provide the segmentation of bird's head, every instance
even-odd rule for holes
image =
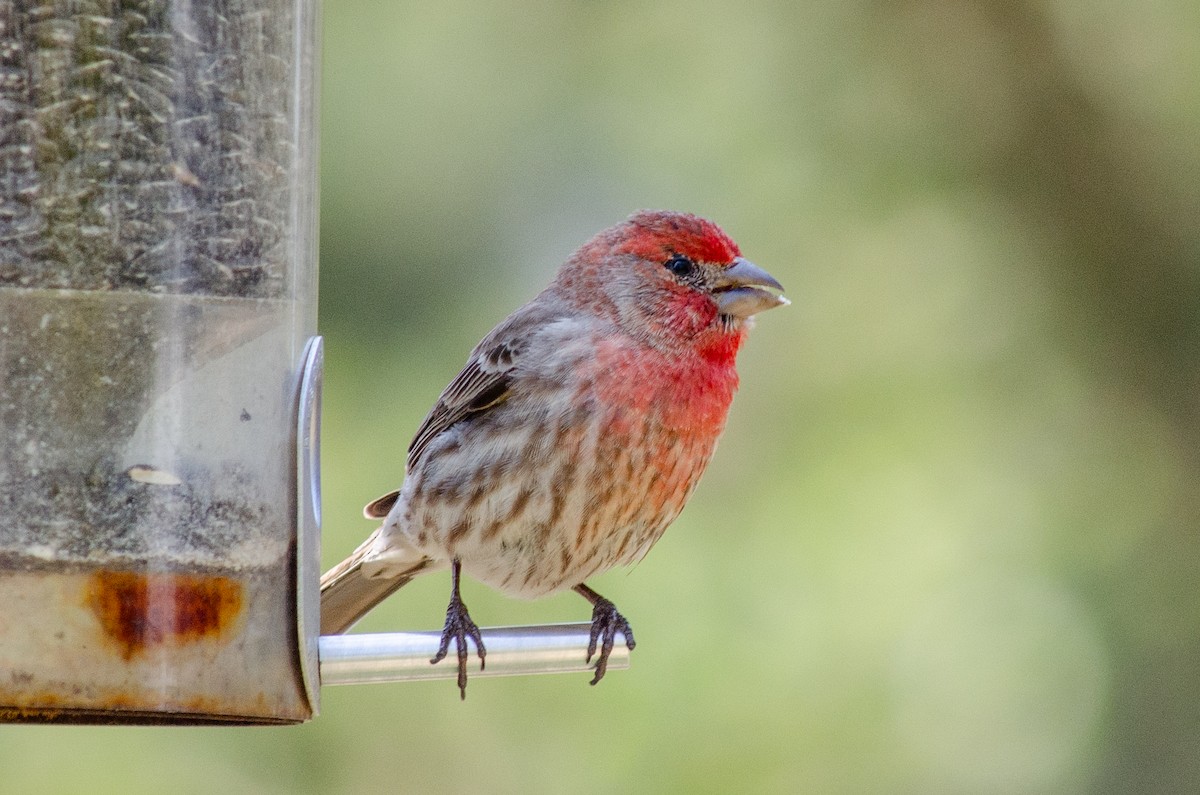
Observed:
[[[613,317],[626,332],[661,346],[731,338],[741,339],[753,315],[789,302],[779,294],[784,287],[765,271],[743,257],[736,243],[714,223],[690,214],[665,211],[639,211],[620,224],[603,231],[579,249],[562,267],[555,283],[574,304]]]

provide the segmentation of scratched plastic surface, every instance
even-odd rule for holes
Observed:
[[[117,722],[285,722],[312,715],[296,670],[294,442],[297,378],[304,343],[315,330],[316,287],[313,131],[314,3],[297,0],[246,0],[217,4],[147,0],[141,3],[11,4],[0,7],[0,605],[0,719]]]

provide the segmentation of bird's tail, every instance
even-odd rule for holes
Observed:
[[[341,634],[347,630],[368,612],[418,574],[429,568],[432,561],[427,558],[419,558],[396,565],[381,567],[374,562],[364,572],[364,562],[382,528],[373,533],[348,557],[325,573],[320,580],[320,622],[322,635]]]

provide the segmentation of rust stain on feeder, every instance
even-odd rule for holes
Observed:
[[[165,644],[184,644],[206,639],[219,639],[229,631],[243,610],[243,585],[230,577],[163,573],[146,574],[133,572],[103,570],[92,575],[87,590],[86,603],[97,618],[106,637],[118,646],[126,660],[145,652],[148,648]]]

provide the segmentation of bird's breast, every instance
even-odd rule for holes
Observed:
[[[611,342],[597,346],[597,353],[590,367],[589,388],[600,407],[611,412],[611,431],[635,435],[634,431],[649,426],[677,439],[714,440],[722,431],[739,380],[732,360],[714,360],[695,350],[672,353],[653,348]]]

